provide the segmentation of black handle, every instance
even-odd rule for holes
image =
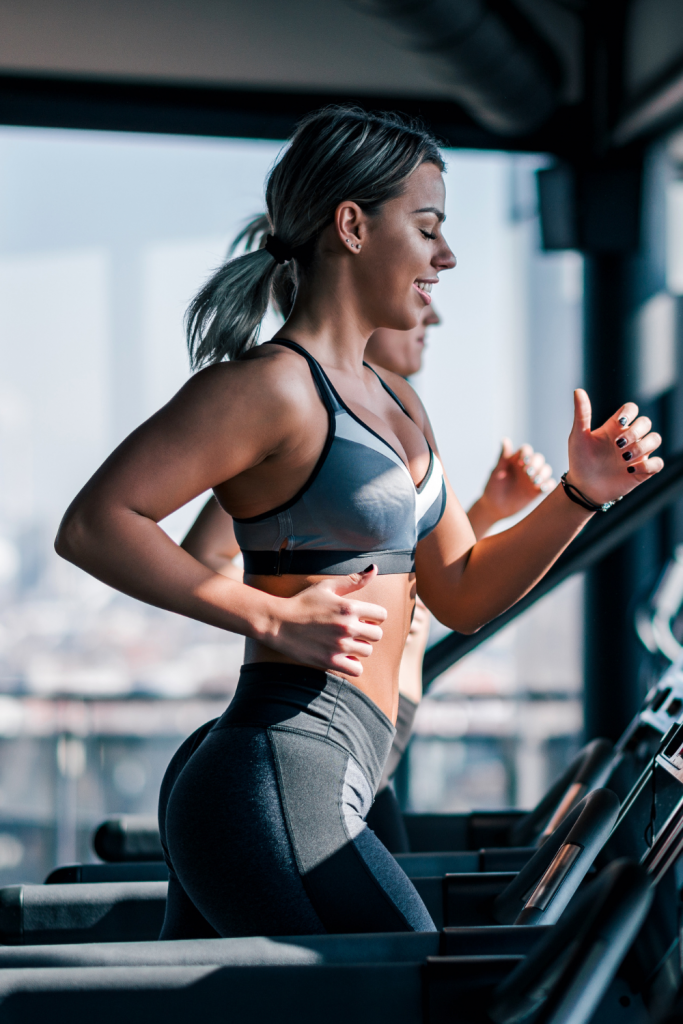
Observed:
[[[514,971],[498,986],[487,1014],[497,1024],[517,1024],[533,1015],[534,1024],[549,1024],[570,1019],[590,1021],[644,920],[651,902],[653,892],[645,871],[640,865],[624,860],[610,864],[576,901],[559,922]]]
[[[114,863],[137,861],[160,861],[164,859],[159,832],[157,817],[147,816],[124,815],[119,817],[108,819],[99,826],[93,837],[93,845],[95,852],[103,861]]]
[[[614,753],[613,745],[609,740],[598,738],[589,743],[581,749],[564,772],[536,807],[510,829],[509,846],[530,846],[539,840],[543,843],[547,838],[586,793],[604,784],[610,769]]]
[[[501,924],[550,924],[556,921],[590,868],[597,854],[609,837],[619,812],[619,799],[608,789],[598,789],[586,796],[570,813],[494,903],[494,918]]]

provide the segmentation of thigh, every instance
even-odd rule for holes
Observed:
[[[368,814],[366,820],[369,827],[392,854],[410,852],[410,844],[403,816],[395,794],[389,783],[380,789]]]
[[[217,719],[213,719],[201,726],[184,741],[174,755],[165,773],[160,790],[158,814],[160,837],[165,859],[169,870],[169,886],[164,919],[160,939],[164,940],[217,937],[218,933],[205,919],[185,892],[175,874],[166,839],[166,814],[169,797],[179,775],[193,754],[206,737]]]
[[[171,868],[169,860],[166,841],[166,811],[171,792],[179,775],[189,760],[204,740],[217,720],[213,719],[201,726],[185,739],[173,756],[165,772],[160,789],[158,812],[158,818],[161,842],[167,862]]]
[[[415,888],[392,856],[363,821],[372,800],[372,790],[361,768],[343,749],[324,739],[273,728],[270,735],[278,776],[285,818],[300,873],[312,903],[326,929],[331,932],[433,931],[435,927],[428,912]]]
[[[200,913],[221,936],[315,934],[325,931],[302,882],[285,823],[276,772],[268,735],[264,728],[238,726],[212,730],[181,771],[171,791],[166,812],[166,843],[180,885]]]
[[[159,937],[162,941],[185,939],[208,938],[216,938],[220,935],[209,923],[195,906],[171,869],[169,873],[168,891],[163,926]]]

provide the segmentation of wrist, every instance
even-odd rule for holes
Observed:
[[[250,622],[250,629],[247,635],[252,639],[260,642],[272,648],[276,648],[285,615],[285,603],[287,599],[257,591],[260,598]]]
[[[560,482],[565,491],[566,496],[573,502],[585,508],[592,513],[601,511],[606,512],[621,500],[621,496],[611,500],[600,500],[596,501],[592,494],[587,493],[585,488],[580,487],[571,471],[567,471],[562,476]]]
[[[560,481],[548,497],[553,499],[551,505],[559,511],[564,517],[572,521],[580,528],[588,522],[595,513],[583,507],[570,499],[567,492]]]

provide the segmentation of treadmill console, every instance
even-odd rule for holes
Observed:
[[[670,667],[648,694],[641,710],[635,718],[617,746],[618,751],[635,751],[643,744],[653,747],[652,754],[659,745],[660,738],[670,731],[672,724],[683,722],[683,660]]]

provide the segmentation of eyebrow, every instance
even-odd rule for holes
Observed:
[[[413,211],[414,214],[423,213],[431,213],[435,214],[440,222],[444,222],[446,218],[444,212],[433,206],[421,208]]]

